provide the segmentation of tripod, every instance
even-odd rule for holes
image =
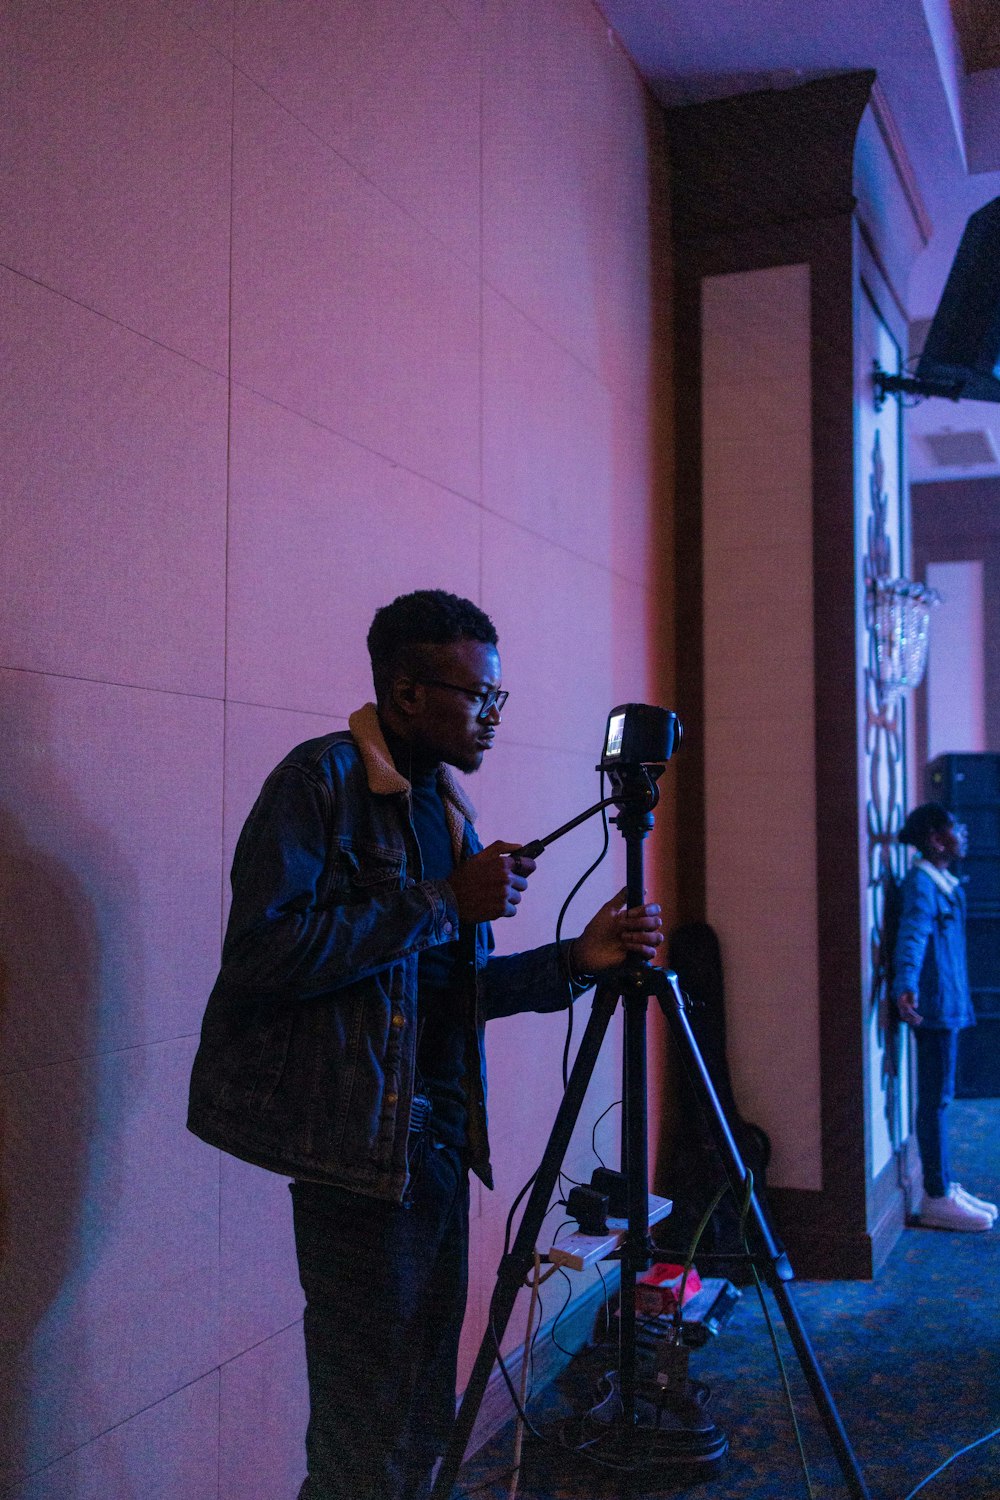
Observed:
[[[625,964],[603,976],[513,1244],[499,1264],[487,1333],[481,1344],[432,1493],[432,1500],[449,1500],[518,1293],[534,1261],[534,1248],[610,1022],[620,1000],[624,1011],[624,1066],[622,1170],[627,1176],[628,1228],[620,1249],[620,1401],[618,1466],[627,1471],[642,1439],[637,1400],[636,1280],[652,1264],[654,1249],[649,1231],[646,1063],[646,1020],[649,999],[658,1002],[714,1139],[735,1201],[746,1204],[747,1239],[780,1311],[800,1365],[853,1500],[869,1500],[869,1492],[788,1287],[794,1274],[762,1211],[687,1018],[676,976],[630,954]],[[626,842],[627,906],[640,906],[644,900],[643,841],[654,825],[653,810],[659,797],[655,780],[664,767],[637,765],[612,772],[614,794],[523,851],[533,855],[600,809],[614,803],[618,811],[615,821]]]

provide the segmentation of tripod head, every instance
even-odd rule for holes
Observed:
[[[661,708],[640,704],[626,704],[614,708],[609,715],[602,758],[596,770],[608,774],[612,788],[612,800],[619,812],[612,820],[626,838],[644,836],[654,827],[653,811],[659,799],[658,779],[682,737],[682,728],[676,714]]]
[[[668,710],[643,704],[625,704],[614,708],[609,715],[602,757],[596,769],[610,778],[612,793],[546,836],[523,846],[514,853],[535,858],[549,845],[604,808],[614,805],[619,810],[612,820],[627,840],[644,838],[654,825],[653,811],[659,799],[658,779],[682,739],[682,726],[676,714]]]

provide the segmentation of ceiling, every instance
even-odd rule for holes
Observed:
[[[874,67],[913,169],[933,229],[929,243],[913,267],[908,292],[910,318],[923,321],[933,314],[969,213],[1000,194],[1000,66],[996,66],[996,0],[796,0],[616,0],[597,0],[597,5],[657,97],[666,105],[684,104],[765,87],[787,87],[827,73]],[[908,412],[911,477],[916,481],[1000,475],[1000,406],[979,402],[952,403],[931,398]],[[926,439],[944,431],[984,433],[999,459],[970,468],[940,465]]]

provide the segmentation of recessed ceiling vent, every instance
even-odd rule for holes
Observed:
[[[943,430],[936,433],[923,434],[923,439],[936,465],[945,468],[971,468],[997,464],[998,456],[991,434],[985,430]]]

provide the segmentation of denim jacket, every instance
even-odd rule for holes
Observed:
[[[919,860],[910,869],[903,883],[903,903],[894,956],[893,999],[907,991],[915,993],[923,1025],[932,1029],[959,1029],[975,1024],[967,974],[965,923],[966,903],[963,888],[951,879],[941,880],[932,867]]]
[[[416,1062],[418,956],[424,948],[460,937],[465,955],[460,973],[467,992],[467,1098],[470,1166],[492,1188],[487,1131],[484,1022],[499,1015],[563,1009],[577,993],[555,944],[512,956],[492,957],[489,925],[461,929],[454,894],[446,880],[424,881],[410,811],[410,786],[392,762],[372,703],[350,717],[350,729],[304,743],[292,751],[269,776],[241,834],[232,869],[233,898],[219,976],[209,1000],[192,1074],[188,1126],[205,1141],[264,1168],[393,1201],[402,1201],[408,1180],[408,1132]],[[440,784],[456,861],[480,851],[472,808],[447,766],[440,768]]]

